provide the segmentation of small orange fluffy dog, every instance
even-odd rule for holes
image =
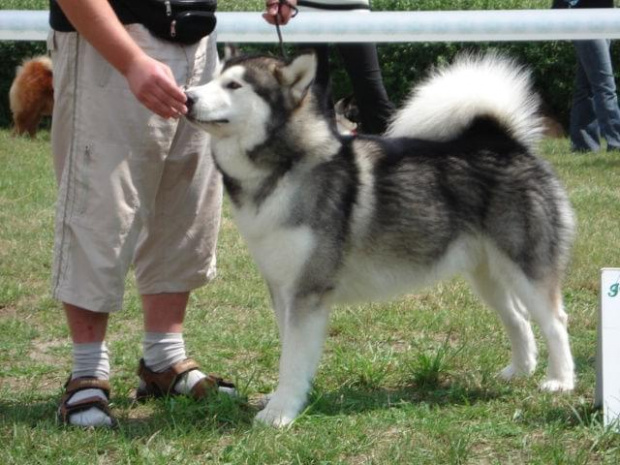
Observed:
[[[13,135],[21,135],[27,133],[34,138],[42,117],[51,115],[53,107],[53,82],[52,63],[50,58],[46,56],[40,56],[27,59],[17,68],[16,75],[9,92],[10,107],[13,115],[14,126]]]

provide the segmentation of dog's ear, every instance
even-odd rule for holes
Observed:
[[[305,96],[313,82],[315,77],[317,66],[317,60],[314,53],[305,53],[298,56],[285,66],[277,69],[276,76],[281,85],[288,87],[295,104],[299,103]]]

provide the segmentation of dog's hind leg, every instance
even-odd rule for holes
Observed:
[[[284,310],[284,314],[279,317],[280,331],[282,339],[282,352],[280,360],[279,382],[277,388],[271,395],[266,407],[256,416],[256,421],[275,426],[285,426],[293,422],[303,407],[313,379],[321,355],[328,323],[329,310],[320,305],[320,299],[316,297],[306,297],[295,301]]]
[[[575,382],[574,363],[571,353],[567,328],[567,316],[564,310],[560,288],[558,279],[552,276],[536,282],[529,280],[524,275],[521,279],[515,279],[515,288],[519,288],[519,297],[535,321],[539,324],[546,341],[548,349],[548,365],[546,378],[541,385],[541,389],[549,391],[569,391],[573,389]]]
[[[511,290],[510,285],[500,277],[495,277],[484,263],[476,271],[467,275],[474,290],[481,300],[497,312],[506,330],[511,343],[512,354],[510,364],[500,372],[500,377],[507,380],[520,376],[527,376],[532,374],[536,367],[537,352],[535,339],[532,330],[531,325]]]
[[[41,116],[38,112],[28,113],[25,112],[21,113],[16,113],[14,116],[14,123],[13,134],[18,136],[27,133],[31,138],[35,138],[38,127],[41,120]]]

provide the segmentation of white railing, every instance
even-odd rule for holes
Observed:
[[[416,11],[406,12],[380,12],[345,14],[303,12],[282,29],[285,42],[414,42],[523,41],[570,40],[596,38],[620,39],[620,9],[573,10]],[[218,42],[259,43],[278,41],[275,28],[264,21],[259,12],[218,12]],[[49,29],[47,11],[0,10],[0,40],[19,40],[32,41],[45,40]]]

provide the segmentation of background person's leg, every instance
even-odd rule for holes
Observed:
[[[382,134],[387,127],[390,118],[394,110],[394,106],[390,100],[385,89],[375,43],[356,43],[354,44],[338,44],[338,49],[351,82],[359,110],[361,122],[361,132],[371,134]]]
[[[593,101],[593,110],[596,116],[601,136],[607,141],[607,148],[614,150],[620,149],[620,113],[612,64],[609,49],[611,41],[604,39],[595,40],[575,41],[575,47],[581,70],[585,75],[589,84],[590,94]],[[586,119],[587,112],[582,115]]]

